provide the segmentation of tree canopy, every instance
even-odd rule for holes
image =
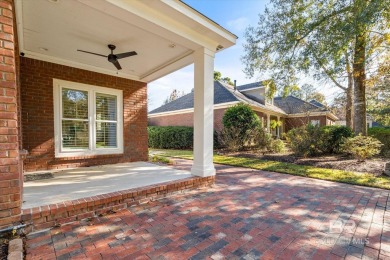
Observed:
[[[388,28],[390,27],[390,5],[389,0],[355,0],[351,1],[343,0],[271,0],[271,4],[259,18],[259,24],[255,27],[249,27],[246,32],[245,54],[242,58],[245,68],[245,73],[252,77],[257,72],[271,76],[276,85],[287,92],[296,85],[300,74],[313,75],[320,78],[325,78],[346,91],[348,87],[340,83],[340,79],[345,78],[348,71],[353,79],[355,90],[355,116],[359,117],[355,126],[355,131],[365,133],[365,106],[365,90],[366,66],[374,62],[388,46],[390,40]]]
[[[290,90],[290,94],[303,100],[308,101],[315,100],[325,105],[326,105],[326,102],[325,95],[317,91],[315,87],[313,85],[309,84],[303,84],[302,87],[296,87]]]

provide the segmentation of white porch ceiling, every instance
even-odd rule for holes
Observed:
[[[193,59],[192,55],[193,51],[201,47],[215,48],[219,45],[226,47],[234,45],[235,37],[231,34],[178,1],[170,1],[148,0],[144,1],[130,0],[17,0],[16,7],[20,50],[28,57],[119,76],[149,82],[192,63]],[[117,48],[114,53],[136,51],[138,55],[118,60],[123,68],[119,71],[103,57],[78,52],[77,49],[108,55],[110,51],[106,46],[113,43]]]

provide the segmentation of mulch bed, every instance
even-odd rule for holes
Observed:
[[[9,240],[5,239],[0,238],[0,260],[7,260],[8,254],[8,241]]]
[[[245,152],[229,153],[219,152],[222,154],[230,156],[253,158],[291,163],[299,165],[307,165],[322,168],[338,169],[348,171],[367,173],[371,173],[378,176],[384,173],[384,167],[385,163],[390,161],[390,158],[377,158],[369,159],[364,162],[357,162],[357,160],[345,155],[329,155],[325,156],[304,158],[295,156],[291,153],[277,154],[268,154],[264,155],[257,151],[243,151]]]

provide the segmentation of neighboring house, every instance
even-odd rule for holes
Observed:
[[[374,120],[374,118],[369,114],[367,114],[366,117],[367,128],[377,127],[381,127],[382,125]],[[345,120],[339,120],[335,121],[335,124],[338,125],[342,126],[346,126],[346,120],[344,118],[340,118],[340,119],[344,119]]]
[[[306,102],[298,98],[291,96],[285,98],[277,97],[269,101],[266,96],[266,87],[259,82],[234,87],[218,81],[214,81],[214,130],[221,131],[223,127],[222,119],[226,109],[240,102],[249,104],[251,107],[262,120],[264,126],[271,131],[274,136],[279,136],[293,128],[309,123],[320,126],[333,125],[337,117],[333,114],[322,104],[316,101]],[[193,106],[194,92],[188,94],[160,107],[150,111],[148,115],[149,125],[160,126],[193,126]],[[277,120],[282,122],[282,126],[277,129],[270,129],[270,121]]]
[[[157,79],[193,63],[197,69],[194,73],[194,84],[196,93],[195,108],[212,107],[213,103],[210,93],[213,84],[214,62],[215,53],[234,45],[238,37],[181,1],[71,0],[0,0],[0,26],[1,30],[0,61],[0,185],[1,189],[0,228],[20,221],[23,185],[23,172],[148,160],[147,121],[147,83]],[[213,124],[213,118],[208,111],[198,114],[194,124],[199,130],[194,142],[200,143],[194,149],[194,166],[191,174],[202,177],[216,175],[212,159],[212,145],[213,131],[206,126]]]

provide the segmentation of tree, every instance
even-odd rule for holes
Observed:
[[[315,100],[323,104],[326,104],[326,100],[324,95],[316,90],[314,86],[310,84],[303,84],[302,88],[296,87],[289,91],[291,95],[292,95],[308,102],[314,99]]]
[[[384,41],[388,36],[388,29],[390,25],[390,6],[387,0],[324,0],[320,1],[310,0],[271,0],[271,5],[260,18],[257,27],[249,27],[246,32],[245,54],[242,59],[246,67],[245,71],[248,76],[253,76],[254,72],[267,73],[271,75],[277,86],[288,89],[295,85],[299,73],[311,75],[331,81],[346,92],[352,98],[352,85],[354,100],[354,129],[356,133],[366,134],[366,106],[365,102],[366,74],[366,66],[370,65],[381,53],[388,43]],[[345,77],[349,80],[339,80]],[[347,88],[343,83],[347,82]]]
[[[167,104],[185,95],[185,92],[184,91],[180,92],[178,90],[174,89],[169,96],[165,99],[164,104]]]
[[[219,81],[221,81],[225,83],[230,85],[234,85],[235,84],[231,81],[230,77],[222,77],[222,76],[221,72],[217,71],[214,71],[214,80]]]
[[[221,80],[222,75],[221,74],[219,71],[214,71],[214,80],[218,81]]]
[[[221,82],[222,81],[227,84],[231,85],[235,85],[234,84],[229,77],[223,77],[225,78],[221,78]]]
[[[346,112],[347,104],[346,93],[344,92],[343,91],[340,95],[335,98],[330,106],[330,108],[333,114],[334,114],[341,120],[346,120]]]
[[[390,55],[388,55],[384,61],[379,65],[377,70],[367,81],[368,88],[366,92],[367,94],[367,111],[372,115],[375,120],[384,125],[390,126]]]

